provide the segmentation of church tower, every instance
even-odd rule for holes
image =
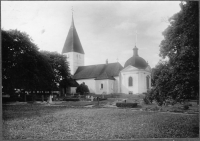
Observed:
[[[74,24],[73,13],[72,15],[72,21],[71,26],[70,28],[66,39],[64,45],[62,52],[62,54],[67,56],[67,61],[68,61],[71,74],[74,75],[74,74],[79,66],[84,66],[84,54],[85,54],[83,49],[79,38]]]

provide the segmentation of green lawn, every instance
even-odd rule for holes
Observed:
[[[199,135],[199,119],[198,114],[194,115],[167,113],[152,112],[140,111],[135,111],[131,109],[105,108],[82,108],[78,107],[74,108],[70,108],[66,106],[53,106],[31,105],[14,105],[10,106],[6,105],[3,106],[3,135],[4,139],[56,139],[54,140],[63,139],[121,139],[144,138],[197,138]]]

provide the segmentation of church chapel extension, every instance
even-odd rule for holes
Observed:
[[[89,88],[90,93],[101,94],[119,93],[132,94],[140,94],[146,92],[150,89],[151,83],[151,68],[148,64],[143,58],[138,55],[138,49],[135,44],[135,46],[133,49],[133,56],[128,59],[123,67],[119,62],[113,63],[108,63],[108,61],[104,64],[91,65],[85,66],[84,63],[85,52],[84,51],[77,33],[74,23],[73,14],[72,17],[72,21],[62,52],[63,55],[67,56],[67,60],[69,64],[70,71],[74,79],[80,84],[84,82]]]

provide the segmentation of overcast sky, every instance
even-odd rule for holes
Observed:
[[[89,2],[81,1],[77,2],[73,1],[18,1],[15,2],[11,1],[1,1],[1,25],[4,30],[15,29],[28,33],[31,37],[41,50],[54,51],[61,53],[71,24],[72,11],[71,10],[73,5],[74,13],[74,23],[85,53],[85,65],[104,64],[107,58],[109,63],[116,62],[118,60],[123,67],[125,63],[133,54],[133,49],[135,45],[135,36],[137,30],[137,46],[139,55],[147,61],[152,68],[159,62],[159,45],[163,38],[162,33],[167,27],[169,24],[167,19],[176,13],[180,11],[179,1],[112,1],[87,1]]]

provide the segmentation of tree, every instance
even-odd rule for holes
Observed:
[[[2,73],[3,79],[2,77],[3,92],[10,94],[14,94],[14,89],[24,89],[30,91],[34,90],[38,90],[46,88],[46,89],[50,89],[53,79],[53,72],[49,64],[48,65],[48,60],[38,51],[38,47],[33,43],[31,38],[25,32],[21,32],[17,30],[10,30],[8,31],[2,30]]]
[[[57,89],[59,84],[61,80],[69,80],[70,77],[71,79],[71,75],[69,70],[69,66],[65,56],[57,53],[58,52],[51,52],[45,51],[41,51],[42,54],[47,58],[48,62],[50,65],[53,71],[54,77],[54,81],[53,81],[54,83],[53,88]]]
[[[164,94],[165,95],[178,101],[184,100],[189,98],[198,96],[199,86],[199,69],[198,65],[199,51],[199,20],[198,1],[187,1],[180,3],[181,11],[170,18],[169,19],[170,24],[167,29],[163,33],[164,38],[160,45],[160,55],[163,59],[167,57],[170,60],[166,64],[157,66],[156,69],[157,70],[155,78],[155,91],[157,92],[165,98]]]
[[[154,92],[149,92],[151,98],[156,100],[159,105],[163,105],[166,101],[166,100],[171,99],[172,94],[171,89],[171,81],[170,81],[172,76],[171,75],[171,68],[169,67],[169,63],[166,61],[160,61],[153,70],[155,70],[152,73],[153,84],[153,88],[152,91]]]
[[[78,86],[76,90],[76,92],[81,94],[82,95],[86,93],[89,93],[89,90],[87,84],[86,86],[84,82]]]

